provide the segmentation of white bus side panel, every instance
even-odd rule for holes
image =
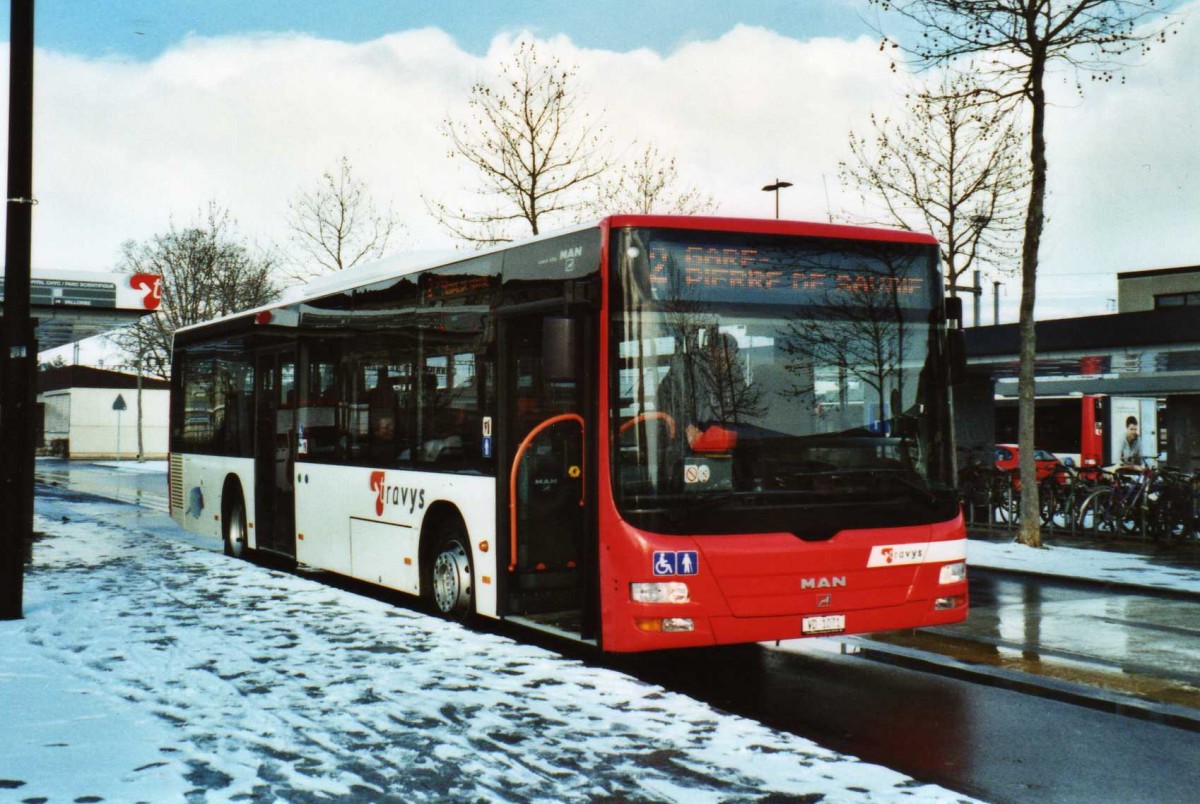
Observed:
[[[496,573],[495,478],[301,463],[296,465],[296,500],[297,560],[301,563],[414,594],[419,594],[419,541],[425,514],[437,501],[449,502],[460,512],[467,528],[474,576],[474,591],[478,613],[497,617]]]
[[[173,506],[173,518],[188,531],[220,540],[224,537],[221,518],[225,479],[232,474],[239,478],[246,509],[249,545],[252,549],[257,545],[255,537],[254,459],[188,454],[175,454],[172,469],[173,474],[181,465],[181,478],[171,477],[172,486],[178,484],[181,491],[182,506]]]

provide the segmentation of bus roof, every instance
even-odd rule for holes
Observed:
[[[761,219],[721,217],[656,215],[615,215],[601,221],[611,228],[637,227],[721,231],[752,231],[756,233],[920,244],[937,245],[938,241],[930,235],[905,230],[837,224],[770,219]]]
[[[333,274],[323,275],[306,284],[285,291],[280,299],[265,305],[179,328],[178,333],[185,333],[197,328],[285,307],[388,278],[403,276],[505,250],[522,245],[594,228],[611,229],[634,227],[730,232],[746,231],[765,234],[918,244],[936,246],[939,242],[930,235],[905,230],[786,220],[705,216],[621,214],[470,252],[443,250],[406,252],[393,255]]]

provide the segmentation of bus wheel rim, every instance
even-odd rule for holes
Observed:
[[[435,604],[440,612],[449,614],[465,609],[469,600],[471,587],[470,568],[465,549],[456,542],[445,547],[436,558],[433,568],[433,590]]]

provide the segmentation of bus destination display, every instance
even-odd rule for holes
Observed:
[[[882,296],[898,298],[907,306],[921,305],[928,293],[926,277],[910,274],[925,264],[912,253],[894,253],[814,250],[669,244],[652,246],[648,249],[650,285],[655,299],[675,297],[764,303],[819,304]]]

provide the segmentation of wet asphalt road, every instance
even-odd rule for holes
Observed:
[[[821,744],[988,801],[1003,802],[1194,802],[1200,789],[1200,733],[1007,690],[881,664],[853,656],[766,651],[757,666],[746,656],[721,656],[699,661],[680,661],[667,655],[634,661],[637,674],[731,711],[813,739]]]
[[[54,459],[39,458],[35,465],[35,475],[38,483],[126,502],[161,513],[168,512],[168,492],[165,472],[149,470],[163,462],[141,464],[132,460],[105,465]]]
[[[967,623],[916,632],[879,635],[879,641],[934,652],[965,662],[1007,673],[1021,673],[1054,683],[1076,684],[1134,698],[1165,709],[1177,708],[1200,723],[1200,602],[1200,596],[1175,593],[1147,592],[1098,584],[973,569],[971,580],[972,609]]]
[[[944,628],[880,635],[877,639],[796,643],[801,651],[728,652],[681,661],[667,654],[631,660],[630,671],[734,712],[804,736],[829,747],[992,802],[1086,802],[1197,801],[1200,794],[1200,599],[1168,595],[975,569],[971,577],[972,610],[968,623]],[[937,672],[922,672],[866,659],[878,647],[903,646],[918,663]]]
[[[1200,790],[1200,732],[1004,688],[806,647],[800,653],[752,648],[664,654],[601,661],[730,711],[815,740],[830,747],[988,801],[1195,801]],[[1044,677],[1164,701],[1175,707],[1195,707],[1200,687],[1200,601],[1141,594],[1097,586],[975,571],[972,576],[972,615],[967,624],[930,632],[890,635],[887,642],[1031,678]],[[166,510],[162,474],[141,476],[40,464],[40,479],[89,493],[102,493],[158,510]]]

